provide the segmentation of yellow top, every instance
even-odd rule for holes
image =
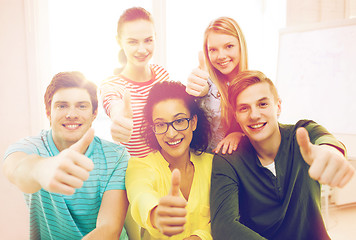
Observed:
[[[126,188],[129,201],[131,205],[131,213],[133,218],[144,230],[143,240],[169,239],[174,240],[181,240],[192,235],[196,235],[205,240],[212,240],[210,224],[210,209],[209,202],[212,164],[213,154],[204,153],[197,155],[191,152],[191,157],[190,161],[193,163],[195,171],[187,205],[187,220],[184,232],[170,237],[164,235],[152,226],[150,219],[150,213],[153,208],[158,205],[159,199],[164,196],[168,195],[171,187],[171,173],[168,163],[158,151],[150,153],[146,158],[138,158],[134,157],[129,160],[126,175]]]

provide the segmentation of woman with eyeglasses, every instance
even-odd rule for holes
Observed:
[[[126,185],[128,197],[131,205],[131,213],[134,219],[143,229],[142,239],[193,239],[211,239],[209,198],[212,161],[213,155],[204,152],[208,146],[210,134],[210,127],[209,122],[193,97],[185,92],[185,86],[181,83],[170,81],[155,84],[148,95],[147,102],[144,108],[144,124],[141,132],[147,143],[153,151],[145,158],[134,157],[130,159],[126,174]]]

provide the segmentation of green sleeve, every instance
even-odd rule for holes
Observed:
[[[311,143],[315,144],[316,145],[329,145],[334,147],[340,151],[340,152],[346,156],[346,149],[344,145],[339,141],[330,133],[327,130],[327,129],[320,125],[312,121],[308,121],[303,127],[305,127],[309,134],[310,139]]]
[[[226,159],[219,155],[215,155],[213,161],[211,184],[210,202],[212,235],[214,240],[227,239],[243,239],[256,240],[265,239],[257,233],[252,230],[241,223],[240,224],[239,201],[239,182],[238,177],[234,169]]]

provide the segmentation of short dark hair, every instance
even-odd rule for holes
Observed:
[[[197,154],[200,154],[206,150],[208,146],[211,133],[210,132],[210,125],[208,120],[203,110],[199,106],[197,102],[195,97],[190,95],[185,91],[185,87],[182,83],[174,81],[164,81],[155,84],[150,91],[148,96],[146,105],[144,106],[143,113],[143,123],[141,129],[141,134],[144,139],[149,147],[154,150],[160,150],[161,148],[151,127],[153,124],[152,114],[154,106],[158,103],[165,100],[172,99],[182,100],[189,111],[190,111],[191,117],[195,115],[197,116],[197,128],[193,133],[193,137],[189,147]]]
[[[260,83],[268,83],[270,87],[271,92],[273,95],[275,99],[273,100],[277,101],[279,97],[278,94],[276,87],[270,79],[266,77],[266,75],[259,71],[253,70],[245,70],[247,71],[243,71],[236,75],[236,76],[230,83],[228,90],[228,97],[229,103],[231,106],[234,112],[236,111],[236,101],[239,94],[247,88],[255,84]]]
[[[123,26],[126,22],[129,22],[137,20],[146,20],[152,23],[154,23],[151,15],[148,11],[141,7],[133,7],[125,10],[120,17],[118,21],[117,28],[117,35],[120,39]]]
[[[87,90],[90,96],[93,109],[93,114],[97,110],[98,106],[97,91],[97,86],[93,83],[87,80],[81,72],[77,71],[72,71],[70,72],[61,72],[56,74],[52,79],[46,90],[44,97],[44,100],[46,108],[46,113],[48,117],[51,113],[51,105],[53,98],[54,94],[59,90],[65,88],[81,88]]]

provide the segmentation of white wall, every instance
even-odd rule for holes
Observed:
[[[0,154],[3,155],[8,145],[14,142],[20,138],[29,135],[31,131],[30,122],[28,82],[26,38],[25,26],[24,5],[23,0],[0,0],[0,57],[0,116],[1,121],[0,128]],[[4,178],[3,173],[0,176],[0,189],[1,195],[0,202],[0,239],[28,239],[28,214],[22,194]]]

